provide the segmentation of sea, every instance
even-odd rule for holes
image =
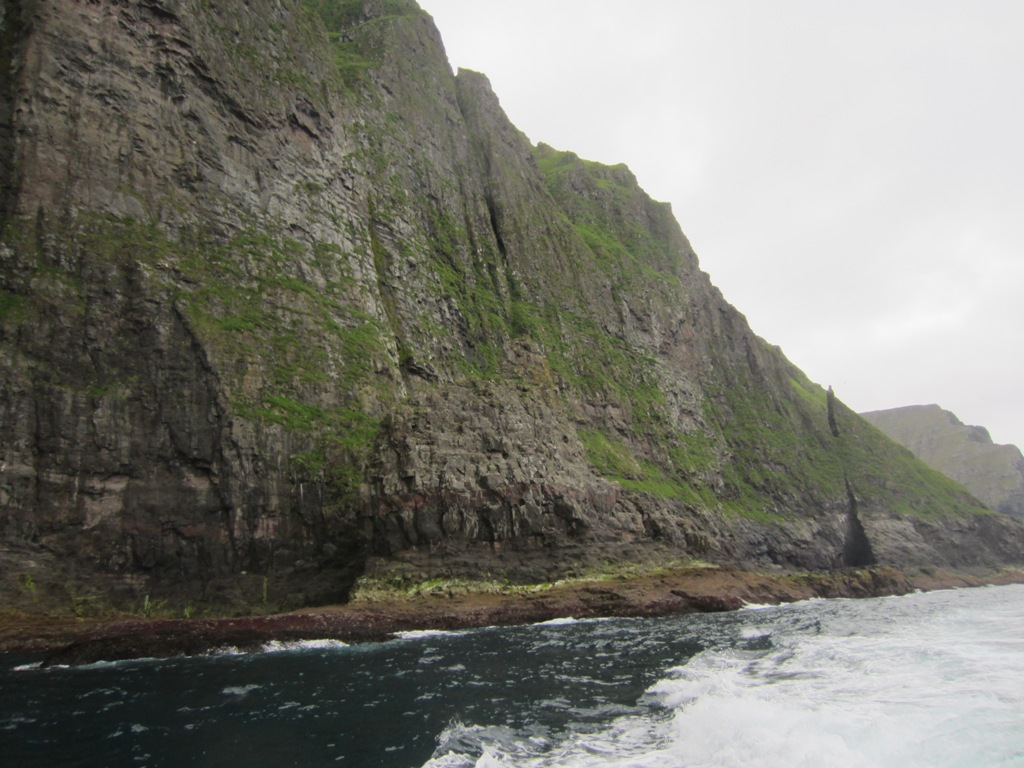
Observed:
[[[926,593],[867,600],[815,600],[774,607],[750,606],[737,612],[647,619],[560,620],[528,626],[447,632],[410,632],[388,642],[348,646],[338,642],[272,643],[256,654],[227,649],[205,657],[100,663],[78,668],[40,668],[37,658],[0,656],[0,764],[11,768],[69,766],[384,766],[395,768],[589,767],[593,766],[981,768],[987,766],[1024,766],[1024,584]]]

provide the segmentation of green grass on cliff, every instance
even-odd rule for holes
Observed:
[[[351,597],[353,603],[393,602],[424,597],[452,597],[462,595],[500,595],[523,596],[547,592],[560,587],[597,582],[624,581],[660,576],[683,570],[714,569],[718,566],[693,558],[678,558],[639,562],[608,561],[602,565],[569,569],[565,576],[556,581],[528,583],[514,583],[505,578],[486,573],[477,578],[436,578],[423,580],[411,577],[399,568],[362,576],[355,585]]]
[[[873,508],[926,519],[940,519],[987,511],[977,505],[959,485],[919,462],[909,453],[884,436],[839,402],[837,408],[838,438],[831,434],[827,418],[827,400],[825,390],[797,372],[791,380],[791,396],[772,403],[763,392],[733,390],[728,394],[729,410],[718,415],[734,455],[732,486],[742,494],[747,491],[798,502],[810,491],[820,499],[843,499],[848,482],[862,509]]]
[[[202,230],[181,232],[174,240],[152,223],[83,212],[59,230],[60,242],[79,264],[75,269],[132,275],[147,296],[175,307],[213,365],[234,416],[295,433],[293,471],[310,479],[327,479],[348,494],[360,485],[362,461],[375,438],[379,423],[375,405],[393,397],[388,384],[375,373],[381,360],[389,359],[387,334],[378,321],[363,314],[351,299],[353,284],[330,249],[311,249],[293,239],[271,235],[253,226],[224,239]],[[0,309],[11,317],[29,311],[34,301],[57,307],[84,300],[78,289],[70,292],[63,281],[42,281],[38,276],[61,271],[36,249],[34,238],[6,238],[16,246],[23,264],[35,264],[36,276],[27,278],[37,288],[31,298],[6,291],[0,295]],[[104,381],[52,382],[57,386],[80,387],[88,395],[129,397],[134,379],[133,373],[108,370]],[[302,278],[312,261],[321,264],[323,280],[319,285]]]
[[[552,360],[552,368],[583,393],[616,404],[626,411],[626,419],[636,431],[666,436],[669,422],[657,359],[634,340],[628,340],[626,313],[653,314],[679,303],[683,289],[675,270],[679,262],[678,243],[651,223],[662,215],[661,209],[642,192],[626,166],[608,166],[581,159],[571,152],[559,152],[541,143],[532,152],[550,196],[563,210],[563,220],[573,241],[565,248],[577,258],[578,285],[564,288],[565,297],[554,312],[527,305],[517,309],[520,325],[543,344]],[[568,342],[559,347],[559,338]]]
[[[364,0],[302,0],[303,7],[317,15],[330,33],[337,33],[351,27],[364,19]],[[377,17],[402,16],[422,12],[415,0],[376,0],[375,5],[381,12]]]
[[[533,148],[533,154],[549,192],[563,207],[569,221],[594,256],[595,264],[611,279],[616,290],[654,290],[670,301],[682,286],[674,271],[680,266],[678,249],[656,227],[652,212],[659,207],[641,189],[626,165],[609,166],[580,158],[572,152],[558,151],[542,143]]]
[[[809,454],[807,481],[821,483],[823,472],[848,478],[862,506],[879,506],[900,514],[927,519],[940,519],[972,514],[987,514],[988,510],[978,505],[959,484],[917,460],[911,453],[887,438],[853,411],[838,402],[836,417],[840,435],[834,438],[827,431],[827,398],[824,388],[810,383],[802,374],[792,380],[793,390],[816,421],[816,427],[825,448]]]
[[[4,290],[0,290],[0,323],[9,320],[16,322],[20,322],[25,316],[29,302],[27,297]]]
[[[372,46],[363,42],[358,34],[353,34],[355,28],[369,20],[364,14],[364,0],[302,0],[302,8],[320,23],[325,31],[336,78],[334,85],[342,91],[352,91],[357,89],[367,71],[381,64]],[[406,16],[422,12],[413,0],[377,0],[375,6],[380,13],[372,21],[379,21],[390,18]]]
[[[652,462],[637,457],[630,447],[620,440],[613,438],[598,430],[582,429],[576,431],[584,446],[588,461],[600,475],[617,483],[627,490],[648,494],[658,498],[677,500],[688,504],[702,506],[715,503],[714,497],[707,489],[692,485],[683,480],[679,474],[667,472]]]

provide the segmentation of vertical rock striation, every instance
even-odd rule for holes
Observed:
[[[416,579],[445,574],[544,579],[613,561],[708,560],[823,568],[872,562],[951,565],[1019,560],[1024,552],[1020,525],[985,513],[974,499],[891,444],[756,336],[708,280],[667,205],[651,201],[625,166],[603,166],[528,140],[509,122],[483,74],[451,71],[433,21],[411,1],[183,0],[18,1],[6,3],[0,25],[5,60],[0,83],[0,548],[2,592],[11,604],[89,610],[152,599],[246,609],[342,600],[360,574]]]

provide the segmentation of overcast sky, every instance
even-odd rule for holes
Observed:
[[[858,0],[854,2],[796,0],[420,0],[441,31],[452,65],[485,72],[511,120],[531,138],[603,163],[626,162],[653,198],[669,202],[710,278],[748,319],[755,333],[781,348],[795,364],[857,411],[936,402],[968,423],[987,426],[996,442],[1024,446],[1024,118],[1024,3],[1017,0]]]

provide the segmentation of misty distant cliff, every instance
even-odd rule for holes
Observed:
[[[712,285],[667,205],[649,199],[626,167],[601,165],[527,140],[508,120],[483,74],[451,71],[433,21],[410,0],[119,0],[6,0],[0,22],[0,560],[0,593],[9,604],[62,606],[81,612],[160,599],[183,605],[276,608],[345,599],[357,577],[416,581],[440,575],[538,581],[609,564],[686,559],[800,567],[996,563],[1024,559],[1024,526],[981,509],[974,498],[873,429],[761,339]]]
[[[860,414],[890,437],[906,447],[918,458],[960,483],[993,510],[1024,517],[1024,456],[1016,445],[995,445],[985,427],[965,425],[952,413],[933,404],[912,406],[870,412]]]

